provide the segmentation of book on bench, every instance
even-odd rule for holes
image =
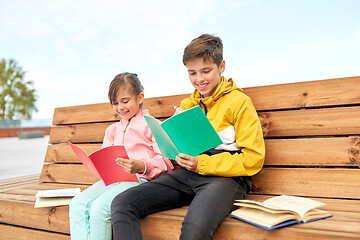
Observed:
[[[88,155],[82,148],[70,142],[68,142],[70,146],[73,150],[79,159],[87,169],[99,178],[101,178],[106,186],[113,183],[120,182],[138,182],[137,174],[131,174],[126,172],[122,167],[118,165],[115,161],[118,157],[129,159],[128,155],[124,146],[109,146],[98,150]]]
[[[171,159],[176,160],[176,157],[180,152],[192,156],[197,156],[202,153],[223,143],[222,141],[202,110],[200,106],[196,106],[173,116],[160,123],[160,121],[150,116],[144,116],[152,132],[162,154],[164,156]]]
[[[70,202],[72,198],[82,191],[81,190],[80,188],[66,188],[68,189],[63,189],[43,190],[39,190],[35,196],[36,198],[34,208],[50,207],[59,206],[69,205]]]
[[[278,228],[297,223],[302,224],[333,216],[327,211],[316,209],[318,207],[325,205],[325,203],[310,199],[301,197],[283,195],[268,199],[261,203],[256,201],[248,200],[238,200],[233,204],[239,207],[239,208],[231,212],[230,216],[269,230]]]

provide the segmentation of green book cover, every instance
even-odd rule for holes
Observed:
[[[153,117],[144,116],[151,130],[163,156],[175,160],[176,156],[181,152],[191,156],[196,156],[223,143],[215,130],[200,107],[201,106],[196,106],[171,117],[161,123]]]

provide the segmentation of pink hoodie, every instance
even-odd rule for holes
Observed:
[[[119,122],[112,124],[106,129],[102,147],[106,147],[112,145],[124,145],[127,151],[129,158],[143,161],[145,165],[145,170],[143,174],[137,174],[137,178],[144,178],[148,180],[152,180],[158,177],[163,173],[171,172],[173,168],[171,161],[167,158],[163,157],[154,138],[148,125],[143,116],[145,115],[150,116],[148,109],[141,111],[129,121],[121,119]]]

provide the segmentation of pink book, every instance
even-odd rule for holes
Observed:
[[[119,157],[125,158],[129,158],[125,149],[124,146],[109,146],[98,150],[94,152],[89,155],[80,147],[68,142],[70,146],[73,150],[79,159],[88,170],[98,177],[102,179],[106,186],[113,183],[118,182],[138,182],[137,174],[132,174],[128,173],[120,166],[114,160]]]

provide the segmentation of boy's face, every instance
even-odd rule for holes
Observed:
[[[220,63],[219,68],[214,62],[206,61],[202,58],[196,58],[188,61],[186,64],[188,71],[189,77],[192,84],[204,97],[208,97],[212,95],[215,91],[219,84],[221,80],[221,75],[225,69],[225,62],[224,60]]]

